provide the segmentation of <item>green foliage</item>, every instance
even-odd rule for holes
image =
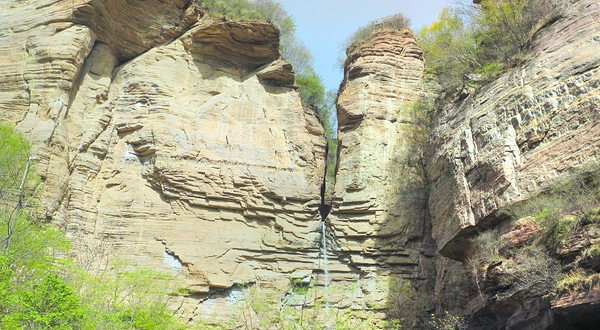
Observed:
[[[211,14],[225,17],[232,20],[262,20],[266,21],[269,17],[267,12],[262,10],[253,2],[246,0],[200,0],[199,2],[204,8],[208,9]]]
[[[412,152],[415,153],[422,152],[421,150],[428,139],[430,134],[431,119],[436,107],[436,100],[433,93],[436,87],[429,83],[425,83],[423,88],[431,93],[429,93],[422,96],[416,101],[407,103],[399,110],[398,115],[402,116],[403,120],[410,121],[413,125],[408,133],[410,141],[416,146]]]
[[[70,285],[76,289],[86,307],[85,320],[89,328],[148,329],[180,329],[184,328],[180,321],[169,308],[171,304],[170,293],[174,291],[176,283],[174,278],[149,269],[137,268],[131,270],[127,269],[133,267],[124,262],[120,261],[114,263],[110,271],[95,274],[91,274],[74,266],[70,267],[68,277]]]
[[[555,213],[543,212],[539,217],[540,220],[538,222],[542,228],[539,235],[540,242],[551,251],[556,251],[575,230],[579,224],[579,220],[573,216],[560,216]]]
[[[457,8],[445,8],[441,13],[438,20],[420,31],[421,44],[425,54],[427,70],[437,75],[440,83],[447,92],[461,89],[466,83],[475,88],[494,79],[506,67],[512,66],[522,60],[536,31],[546,23],[556,18],[555,3],[548,0],[485,0],[479,5],[468,4]]]
[[[426,64],[426,70],[431,73],[435,73],[441,86],[446,90],[455,89],[460,87],[466,74],[484,66],[479,61],[481,51],[473,34],[472,28],[458,10],[447,7],[442,10],[437,21],[428,26],[422,28],[420,32],[420,42],[425,54]]]
[[[291,62],[294,66],[296,73],[303,74],[311,70],[313,58],[311,53],[302,42],[297,39],[296,34],[296,26],[293,19],[285,10],[282,5],[271,0],[234,0],[230,1],[216,0],[198,0],[201,5],[209,10],[212,15],[227,17],[227,19],[240,21],[253,20],[270,22],[280,30],[280,50],[283,58]]]
[[[337,134],[337,116],[335,109],[336,94],[332,91],[325,93],[325,87],[321,77],[311,69],[304,73],[297,75],[296,82],[299,88],[301,100],[306,105],[316,110],[320,118],[324,128],[328,144],[328,149],[326,167],[326,176],[327,184],[332,186],[333,184],[337,162],[337,149],[338,145]]]
[[[80,329],[183,329],[182,325],[169,309],[168,292],[172,292],[169,284],[173,279],[148,270],[126,271],[117,267],[109,272],[90,274],[65,257],[70,245],[58,229],[36,220],[35,192],[40,179],[35,173],[33,160],[29,156],[30,144],[10,125],[0,123],[0,197],[3,202],[0,206],[0,239],[3,247],[0,254],[0,329],[57,329],[61,330]]]
[[[482,74],[482,77],[483,81],[490,81],[494,79],[498,76],[499,76],[505,66],[501,63],[491,62],[486,64],[481,68],[476,70],[475,73],[480,74]]]
[[[9,195],[14,195],[15,188],[19,186],[28,161],[31,146],[14,128],[11,124],[5,123],[0,123],[0,198],[3,200],[9,199]]]
[[[337,138],[332,138],[328,139],[329,146],[328,144],[328,150],[326,168],[326,175],[327,179],[332,180],[335,178],[335,175],[337,163],[337,158],[338,142]]]
[[[519,249],[513,258],[516,262],[509,268],[507,273],[512,277],[516,279],[512,284],[519,293],[523,301],[534,301],[535,299],[549,295],[553,293],[556,285],[556,280],[560,273],[560,266],[557,261],[550,257],[542,248],[537,245],[531,245]]]
[[[54,329],[67,330],[80,328],[84,315],[84,309],[80,300],[64,280],[54,274],[47,276],[36,282],[30,281],[23,286],[20,293],[13,292],[8,295],[9,303],[8,311],[2,319],[1,324],[7,329],[19,329],[23,328],[32,329]]]
[[[280,50],[283,58],[284,58],[292,63],[298,75],[309,74],[312,69],[313,56],[305,45],[296,38],[296,25],[292,17],[285,10],[281,4],[271,0],[233,0],[229,1],[219,0],[196,0],[213,15],[226,17],[227,19],[239,21],[253,20],[270,22],[280,30]]]
[[[589,247],[585,249],[582,253],[582,257],[591,259],[596,258],[600,256],[600,241],[597,241]]]
[[[535,217],[535,223],[540,228],[536,239],[519,248],[501,249],[502,244],[497,233],[485,232],[473,240],[476,252],[472,254],[469,264],[481,294],[480,279],[487,275],[487,267],[493,263],[501,263],[501,267],[495,268],[494,278],[503,289],[524,302],[530,302],[542,297],[589,289],[600,284],[600,278],[597,274],[578,269],[561,276],[561,267],[558,261],[551,257],[577,233],[585,235],[585,226],[598,221],[597,215],[600,198],[597,193],[600,182],[600,165],[594,164],[573,170],[566,178],[549,186],[547,190],[523,203],[512,207],[510,211],[518,219],[530,216]],[[600,245],[592,244],[583,251],[572,265],[585,267],[586,263],[600,254]]]
[[[311,71],[304,74],[298,75],[296,82],[300,89],[301,99],[308,105],[318,109],[326,106],[325,102],[326,102],[324,90],[325,90],[321,77],[313,71]]]
[[[410,27],[410,19],[406,17],[401,13],[399,13],[394,15],[377,20],[371,22],[355,31],[341,47],[345,50],[352,45],[359,42],[368,40],[372,37],[375,32],[382,30],[398,30]]]
[[[557,281],[556,286],[558,293],[566,293],[581,292],[590,290],[600,285],[600,274],[596,273],[589,273],[584,270],[580,268],[576,268],[570,272],[561,276],[559,280]]]
[[[479,263],[479,265],[493,262],[502,260],[499,251],[502,245],[502,241],[498,231],[489,230],[480,234],[473,239],[473,243],[478,251],[476,255],[480,258],[473,260]]]
[[[291,279],[291,292],[295,294],[301,295],[305,295],[309,293],[309,285],[306,284],[302,278]]]
[[[496,1],[484,0],[481,4],[481,9],[475,17],[476,23],[481,27],[477,32],[480,41],[485,44],[492,46],[487,48],[495,50],[502,56],[505,56],[505,59],[509,59],[511,55],[501,53],[504,52],[524,51],[530,39],[531,26],[531,22],[527,22],[524,18],[524,11],[526,4],[531,0],[514,0]]]
[[[386,308],[388,316],[394,319],[399,320],[402,325],[406,326],[410,329],[418,326],[421,322],[421,318],[424,311],[424,299],[418,293],[413,283],[398,276],[392,276],[389,280],[388,290],[389,290]]]
[[[600,183],[600,165],[592,165],[587,167],[576,169],[565,179],[553,184],[544,192],[519,205],[513,206],[511,210],[517,219],[529,216],[535,216],[537,222],[542,228],[539,235],[539,241],[551,251],[555,251],[570,235],[583,225],[596,221],[594,208],[600,204],[600,197],[597,193]]]
[[[447,310],[442,316],[436,316],[435,314],[431,314],[430,319],[428,322],[428,327],[433,330],[460,330],[467,329],[468,325],[465,318],[450,314]]]
[[[481,295],[480,278],[485,276],[489,266],[494,263],[502,263],[502,276],[506,285],[510,285],[513,294],[518,294],[521,300],[526,301],[532,301],[538,298],[549,294],[553,292],[558,274],[560,273],[560,267],[557,262],[553,259],[537,245],[528,245],[516,250],[511,250],[510,255],[501,255],[499,251],[503,243],[498,233],[494,231],[487,231],[482,233],[472,240],[476,251],[472,254],[468,262],[469,268],[473,276],[478,289]]]

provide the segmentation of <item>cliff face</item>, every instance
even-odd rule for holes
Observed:
[[[489,227],[495,215],[500,208],[528,198],[540,191],[569,168],[597,161],[600,142],[598,107],[598,87],[600,83],[600,55],[598,51],[600,31],[598,2],[581,0],[565,8],[560,19],[537,34],[529,60],[501,76],[478,92],[446,106],[435,115],[428,157],[428,173],[432,183],[430,202],[434,237],[443,254],[461,257],[461,237],[469,235],[476,226]]]
[[[531,52],[523,63],[501,75],[494,81],[476,92],[444,105],[434,116],[430,144],[426,151],[428,177],[431,181],[429,201],[433,236],[442,255],[460,261],[466,261],[472,251],[470,240],[480,231],[501,228],[506,218],[502,211],[534,196],[556,182],[569,176],[569,170],[598,163],[600,152],[600,119],[598,107],[600,103],[600,6],[597,1],[581,0],[562,3],[560,18],[540,30],[534,38]],[[527,310],[528,306],[500,306],[502,302],[479,302],[475,294],[469,308],[471,312],[485,305],[499,315],[497,326],[500,330],[505,325],[510,329],[544,329],[558,319],[551,313],[546,315],[547,306],[518,315],[520,310]],[[588,306],[595,298],[585,297],[568,301],[568,306]],[[448,272],[448,278],[461,278],[460,269]],[[559,313],[563,306],[558,302],[551,308]],[[438,266],[438,275],[444,268]],[[505,323],[514,311],[510,322]]]
[[[331,213],[328,221],[332,238],[335,244],[334,257],[352,270],[352,280],[362,282],[362,291],[369,294],[367,299],[380,301],[387,297],[390,277],[410,278],[422,284],[434,277],[432,262],[433,248],[426,222],[427,193],[419,142],[414,134],[422,129],[410,106],[424,94],[422,83],[424,65],[422,50],[417,46],[415,36],[408,30],[394,32],[381,31],[370,41],[357,44],[349,51],[345,66],[345,75],[337,102],[339,125],[339,158]],[[333,282],[344,275],[345,270],[336,270],[332,277]]]
[[[425,309],[476,312],[495,309],[478,300],[461,263],[472,254],[471,239],[480,231],[499,227],[506,219],[500,211],[535,195],[576,167],[597,162],[600,149],[600,5],[594,0],[569,1],[558,20],[541,29],[535,37],[531,57],[480,90],[442,105],[429,124],[414,107],[429,91],[423,85],[424,57],[411,31],[382,32],[350,49],[338,101],[340,152],[331,205],[321,205],[325,168],[325,136],[313,109],[302,108],[291,65],[279,57],[278,31],[270,24],[214,21],[189,1],[58,0],[0,2],[0,120],[10,120],[33,141],[44,181],[42,203],[46,219],[66,228],[78,260],[93,267],[108,258],[121,258],[141,266],[176,274],[187,294],[181,297],[184,316],[192,318],[232,313],[246,285],[265,284],[282,292],[290,291],[290,279],[329,287],[325,293],[336,307],[375,310],[392,297],[399,277],[415,283]],[[533,327],[552,324],[556,315],[575,315],[598,301],[596,294],[562,298],[539,308],[537,320],[528,306],[505,309],[495,328],[524,329],[524,321],[534,319]]]
[[[290,279],[310,276],[317,267],[321,219],[318,212],[325,161],[325,134],[313,111],[302,107],[298,92],[292,87],[294,76],[291,66],[278,58],[278,31],[271,24],[212,21],[194,6],[182,1],[81,1],[3,2],[0,9],[1,119],[13,121],[35,143],[44,184],[43,204],[47,219],[65,227],[74,244],[73,252],[84,263],[106,257],[127,259],[135,265],[175,273],[192,295],[185,303],[188,316],[231,311],[228,293],[235,283],[266,282],[273,286],[288,287]]]

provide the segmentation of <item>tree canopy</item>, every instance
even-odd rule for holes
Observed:
[[[539,28],[556,18],[556,4],[549,0],[506,0],[502,1],[484,0],[478,6],[464,0],[460,6],[444,8],[436,21],[420,30],[420,41],[425,54],[427,70],[436,74],[441,85],[447,90],[458,90],[465,84],[480,84],[495,78],[504,68],[513,66],[523,59],[529,48],[533,37]]]

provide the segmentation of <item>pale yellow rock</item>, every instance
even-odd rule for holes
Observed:
[[[598,109],[600,102],[600,3],[592,0],[581,0],[561,7],[562,18],[537,33],[529,60],[505,73],[479,91],[441,109],[435,119],[428,154],[428,174],[432,184],[429,200],[434,236],[442,253],[459,260],[465,257],[465,242],[483,220],[493,220],[499,209],[530,197],[567,174],[569,169],[598,162],[600,154],[600,118]]]
[[[279,58],[277,29],[266,23],[236,23],[203,19],[191,26],[203,13],[188,1],[145,1],[134,7],[127,1],[15,1],[0,4],[0,119],[13,121],[34,143],[44,184],[43,206],[48,219],[65,228],[73,243],[73,252],[83,263],[91,265],[100,260],[85,260],[88,250],[101,246],[111,258],[127,259],[136,267],[145,267],[177,275],[178,285],[201,294],[185,298],[180,313],[189,318],[236,313],[233,306],[244,296],[233,287],[238,283],[264,283],[286,291],[292,278],[311,277],[319,267],[318,247],[322,222],[318,212],[325,162],[325,135],[314,110],[303,107],[297,90],[293,86],[293,71]],[[259,72],[269,80],[282,81],[283,88],[259,79]],[[277,74],[269,76],[267,69]]]
[[[357,283],[364,294],[352,295],[354,306],[384,305],[389,294],[390,277],[401,277],[412,281],[419,286],[433,284],[434,272],[428,275],[424,274],[424,268],[434,268],[432,254],[425,255],[432,247],[426,227],[426,205],[427,191],[419,154],[414,147],[421,142],[414,141],[412,132],[417,128],[415,119],[407,109],[425,93],[422,82],[424,65],[421,49],[417,46],[415,36],[408,30],[378,32],[372,39],[358,44],[349,49],[345,67],[345,76],[337,103],[339,122],[339,144],[341,148],[333,198],[332,212],[329,216],[330,230],[335,244],[331,258],[333,262],[347,263],[361,279]],[[344,274],[333,273],[332,281],[344,286]]]

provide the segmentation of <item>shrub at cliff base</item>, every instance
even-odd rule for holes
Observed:
[[[70,245],[59,230],[44,222],[37,219],[36,196],[40,180],[35,170],[35,159],[30,157],[30,144],[9,124],[0,123],[0,298],[0,329],[46,329],[50,330],[93,329],[184,329],[182,325],[169,309],[168,293],[172,279],[148,270],[129,271],[116,268],[96,274],[88,273],[66,257]]]
[[[523,302],[528,303],[538,299],[577,292],[588,292],[600,286],[600,276],[597,271],[595,262],[587,263],[586,260],[595,260],[600,254],[600,244],[594,240],[598,237],[597,227],[600,220],[600,165],[593,164],[572,170],[565,178],[551,185],[541,193],[511,207],[506,213],[516,220],[526,218],[535,219],[536,232],[532,239],[516,245],[504,242],[499,232],[491,230],[483,232],[472,240],[474,250],[467,264],[481,295],[484,290],[481,286],[487,282],[488,290],[490,281],[488,270],[494,266],[493,283],[505,292],[509,291]]]

